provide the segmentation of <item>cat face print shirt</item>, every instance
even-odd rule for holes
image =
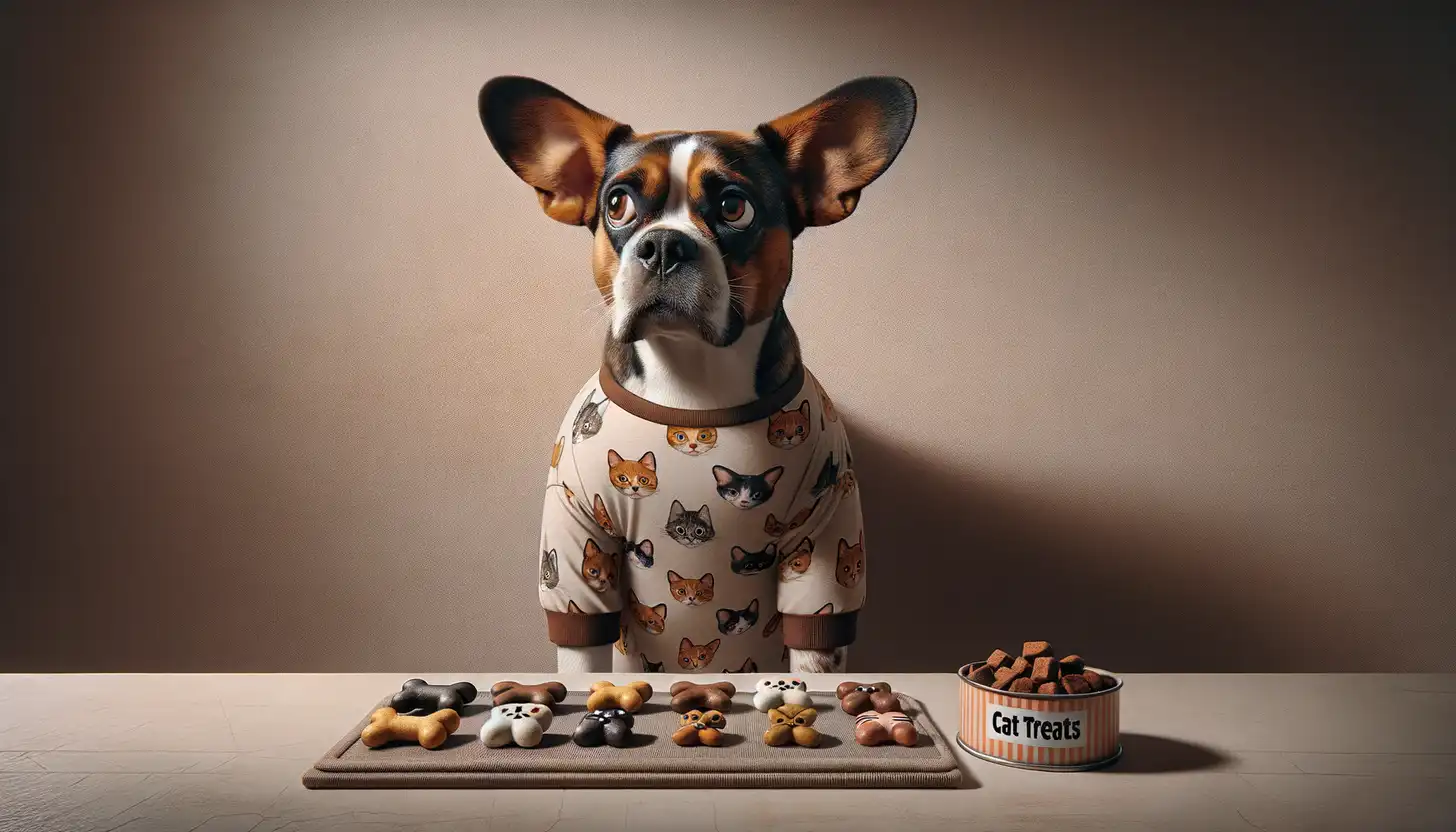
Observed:
[[[801,368],[778,392],[742,407],[713,411],[665,408],[646,401],[620,387],[605,369],[577,394],[561,426],[552,455],[541,530],[539,593],[552,642],[562,646],[615,645],[614,672],[755,672],[787,669],[787,648],[828,650],[851,643],[865,592],[866,557],[859,497],[844,427],[817,381]]]

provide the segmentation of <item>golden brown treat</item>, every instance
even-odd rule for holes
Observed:
[[[804,747],[817,747],[820,742],[820,734],[813,726],[818,712],[812,708],[796,705],[784,705],[769,711],[770,726],[764,735],[764,742],[771,746],[782,746],[791,743]]]
[[[679,727],[672,736],[673,742],[680,746],[695,746],[700,745],[714,747],[720,746],[722,741],[722,730],[726,725],[726,720],[722,713],[713,709],[705,710],[693,709],[682,715]]]
[[[1010,667],[1015,677],[1028,676],[1030,673],[1032,665],[1030,660],[1024,657],[1017,657],[1013,662]]]
[[[670,707],[676,713],[685,714],[695,710],[710,710],[724,712],[731,710],[732,701],[731,697],[736,693],[736,687],[730,682],[724,681],[704,685],[688,681],[680,681],[671,686],[669,693],[672,697]]]
[[[1026,677],[1018,677],[1012,681],[1009,687],[1009,692],[1020,693],[1030,693],[1034,692],[1036,686],[1030,678]]]
[[[449,735],[460,727],[460,715],[452,709],[442,709],[426,716],[402,716],[393,708],[385,707],[375,710],[370,717],[370,724],[363,729],[360,735],[361,742],[367,747],[376,748],[393,741],[404,741],[415,742],[425,749],[434,749],[443,745]]]
[[[616,708],[632,713],[637,711],[653,694],[650,684],[644,681],[636,681],[620,686],[608,681],[600,681],[591,685],[587,705],[588,711]]]
[[[1083,694],[1092,692],[1092,688],[1083,676],[1079,674],[1066,675],[1062,677],[1061,682],[1063,686],[1068,694]]]
[[[1010,667],[1004,667],[995,671],[994,678],[996,679],[992,685],[993,689],[1002,690],[1008,688],[1012,681],[1017,677]]]
[[[1110,683],[1100,674],[1095,671],[1089,669],[1080,674],[1086,681],[1093,691],[1097,691],[1105,689]]]
[[[1029,659],[1028,660],[1041,657],[1054,655],[1052,647],[1050,643],[1045,641],[1029,641],[1024,643],[1022,651],[1022,657]]]
[[[1031,680],[1039,685],[1059,678],[1058,666],[1054,657],[1039,657],[1032,662]]]
[[[1042,684],[1037,688],[1036,692],[1040,694],[1047,694],[1052,695],[1065,693],[1058,681],[1050,681]]]
[[[988,658],[986,664],[991,667],[993,671],[1009,664],[1012,657],[1004,651],[997,649]]]

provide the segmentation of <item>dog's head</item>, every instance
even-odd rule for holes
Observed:
[[[508,75],[488,81],[478,97],[481,118],[492,145],[517,175],[534,188],[545,214],[563,223],[586,226],[594,234],[593,269],[596,285],[612,308],[611,336],[626,343],[652,335],[695,337],[720,347],[734,343],[748,326],[771,318],[790,282],[793,240],[805,227],[833,224],[853,213],[862,190],[891,164],[909,135],[916,109],[913,89],[900,78],[868,77],[846,83],[802,107],[747,132],[712,131],[636,133],[631,127],[592,110],[542,81]]]

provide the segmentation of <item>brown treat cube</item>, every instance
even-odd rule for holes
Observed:
[[[1058,665],[1053,657],[1039,657],[1033,661],[1032,666],[1031,679],[1039,685],[1059,678]]]
[[[992,685],[993,689],[1004,690],[1009,687],[1012,682],[1016,677],[1010,668],[1001,668],[995,671],[994,676],[995,681]]]
[[[1050,681],[1042,684],[1037,687],[1036,692],[1042,694],[1059,694],[1064,692],[1057,681]]]
[[[991,667],[993,671],[1002,667],[1007,666],[1011,660],[1011,656],[1004,651],[997,649],[987,659],[986,664]]]
[[[1053,649],[1049,642],[1043,641],[1029,641],[1024,643],[1022,651],[1022,656],[1029,659],[1051,656],[1053,655]]]
[[[1080,673],[1086,668],[1084,662],[1080,655],[1074,654],[1061,658],[1059,662],[1061,675],[1063,676]]]
[[[996,669],[988,664],[981,664],[970,676],[970,680],[979,684],[989,686],[995,682],[995,677]]]
[[[1104,689],[1110,685],[1103,676],[1095,671],[1091,670],[1086,670],[1080,675],[1085,679],[1092,690],[1096,691]]]
[[[1031,668],[1031,662],[1027,659],[1023,657],[1017,657],[1010,666],[1010,669],[1016,677],[1029,676]]]
[[[1068,694],[1081,694],[1093,692],[1091,686],[1083,676],[1076,674],[1062,676],[1061,682],[1063,686]]]
[[[1009,690],[1016,693],[1031,693],[1035,691],[1035,686],[1031,679],[1026,677],[1018,677],[1012,681]]]

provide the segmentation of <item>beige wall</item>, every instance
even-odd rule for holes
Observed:
[[[716,3],[699,12],[631,10],[593,3],[129,3],[73,17],[33,10],[12,20],[5,176],[7,499],[0,669],[398,671],[451,667],[546,670],[553,661],[533,592],[540,489],[561,409],[596,363],[603,329],[589,277],[587,233],[550,222],[490,149],[473,108],[480,83],[502,72],[538,76],[636,127],[749,127],[860,73],[900,73],[920,94],[919,120],[905,151],[848,222],[802,236],[788,305],[810,360],[852,422],[873,554],[872,587],[855,664],[880,670],[939,670],[1034,637],[1123,670],[1455,669],[1456,478],[1453,473],[1452,66],[1436,20],[1359,19],[1344,13],[1231,15],[1143,10],[897,4],[890,14],[832,4]]]

